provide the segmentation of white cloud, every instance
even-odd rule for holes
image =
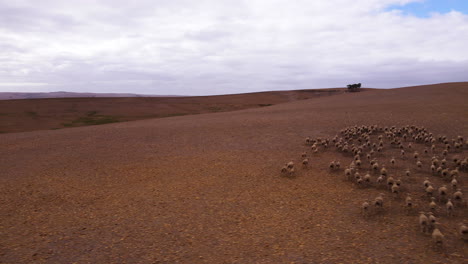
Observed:
[[[366,86],[383,87],[452,81],[467,81],[463,74],[468,64],[468,16],[454,11],[444,14],[435,14],[428,18],[406,16],[398,11],[386,11],[387,6],[419,1],[403,0],[336,0],[322,1],[250,0],[238,1],[230,0],[112,1],[108,0],[96,1],[23,1],[0,2],[0,83],[47,83],[36,89],[79,91],[148,93],[153,94],[209,94],[232,93],[262,90],[295,89],[343,86],[351,82],[361,82]],[[18,91],[22,86],[2,86],[0,91]]]

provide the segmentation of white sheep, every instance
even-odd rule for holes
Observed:
[[[413,203],[412,198],[410,194],[407,194],[406,198],[405,199],[405,207],[408,215],[410,213],[413,207]]]
[[[384,181],[384,179],[383,175],[380,175],[377,179],[377,181],[376,179],[377,184],[382,185]]]
[[[431,211],[431,212],[435,212],[437,209],[437,205],[435,201],[435,198],[433,197],[431,197],[431,202],[429,203],[429,207]]]
[[[437,222],[436,221],[434,229],[432,233],[432,238],[436,246],[440,246],[442,247],[444,243],[444,236],[439,229],[439,223]]]
[[[439,187],[438,191],[439,197],[439,202],[441,201],[445,201],[446,198],[448,193],[448,189],[447,189],[446,185],[442,185],[444,186]]]
[[[411,173],[409,169],[408,168],[405,172],[405,174],[408,178],[409,177]]]
[[[450,171],[450,176],[451,178],[456,177],[457,177],[459,173],[459,169],[458,167],[456,168],[455,169]]]
[[[394,197],[395,198],[399,197],[400,189],[400,188],[395,182],[391,187],[391,191]]]
[[[448,202],[446,204],[447,215],[449,216],[453,216],[454,208],[454,206],[452,202],[451,203],[451,199],[448,199]]]
[[[383,198],[383,194],[381,193],[380,192],[379,196],[378,196],[375,198],[373,203],[375,208],[379,210],[383,210],[384,202]]]
[[[363,179],[366,184],[370,184],[371,182],[371,176],[368,171],[364,176]]]
[[[349,180],[351,179],[352,175],[352,170],[350,168],[346,168],[344,172],[345,176],[346,179]]]
[[[381,175],[387,176],[388,173],[385,167],[385,165],[383,165],[380,172]]]
[[[451,185],[453,190],[456,190],[458,185],[458,182],[456,177],[453,177],[452,182],[451,180]]]
[[[393,177],[391,176],[387,178],[387,186],[390,191],[391,189],[392,185],[393,187],[394,182],[395,182]]]
[[[370,206],[368,202],[366,201],[362,203],[361,208],[361,212],[363,215],[365,217],[369,216]]]
[[[375,162],[374,164],[373,162],[372,168],[374,172],[377,172],[379,168],[379,166],[377,162]]]
[[[340,161],[336,161],[335,163],[335,167],[338,171],[339,170],[341,166]]]
[[[463,239],[464,241],[468,241],[468,225],[467,227],[464,223],[460,223],[459,230],[459,234],[462,240]]]
[[[422,162],[419,160],[417,160],[416,164],[418,168],[422,168]]]
[[[427,217],[424,213],[425,212],[420,212],[419,219],[419,223],[421,230],[422,233],[428,233],[429,231],[429,221]]]
[[[359,159],[355,161],[356,166],[359,168],[361,167],[361,160]]]
[[[428,212],[429,229],[431,232],[434,229],[435,225],[435,224],[437,221],[437,220],[433,213],[432,212]]]
[[[432,185],[429,185],[425,190],[426,194],[429,196],[433,196],[434,188]]]
[[[457,190],[454,194],[453,192],[452,198],[453,196],[454,201],[457,205],[461,205],[463,202],[463,192],[462,194],[461,189],[457,189]]]

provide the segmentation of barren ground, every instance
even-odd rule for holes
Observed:
[[[279,172],[284,163],[290,160],[300,163],[305,137],[332,137],[347,126],[362,125],[396,126],[413,125],[423,126],[436,135],[468,137],[468,83],[447,84],[387,90],[378,90],[309,99],[240,111],[183,116],[56,130],[0,134],[0,263],[467,263],[467,244],[456,237],[456,224],[468,218],[467,208],[458,208],[453,218],[447,217],[441,209],[437,214],[447,243],[443,250],[432,247],[430,236],[420,233],[416,212],[406,216],[402,209],[403,199],[393,199],[387,191],[374,188],[358,188],[344,179],[342,172],[332,174],[328,169],[329,161],[339,159],[344,166],[353,159],[329,148],[311,156],[309,169],[298,167],[295,178],[281,177]],[[415,174],[402,181],[414,195],[417,211],[429,209],[420,186],[424,177],[430,177],[438,188],[443,182],[428,173],[429,157],[422,157],[425,170],[417,171],[410,157],[408,161],[398,159],[397,168],[386,167],[391,175],[400,176],[404,168],[411,167]],[[359,206],[365,199],[373,199],[380,192],[386,192],[385,213],[365,218],[360,215]],[[468,194],[468,174],[462,171],[458,178],[466,198]],[[383,163],[398,152],[387,146],[378,158]],[[467,158],[468,149],[456,154]],[[414,143],[415,148],[421,153],[423,146]]]
[[[280,91],[239,94],[215,96],[183,97],[159,97],[99,98],[61,98],[6,100],[0,100],[0,133],[22,132],[40,130],[54,130],[72,127],[95,125],[127,121],[178,116],[189,115],[204,113],[222,112],[253,108],[265,107],[280,103],[339,94],[343,93],[345,89],[320,89],[314,90]]]

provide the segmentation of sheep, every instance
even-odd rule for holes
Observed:
[[[390,191],[394,183],[395,182],[393,177],[391,176],[387,178],[387,185]]]
[[[335,169],[335,161],[331,161],[333,162],[330,162],[329,167],[331,170]]]
[[[363,178],[363,179],[366,184],[370,184],[371,182],[371,177],[368,171]]]
[[[442,159],[441,163],[442,167],[445,167],[447,162],[445,158],[443,159]]]
[[[395,184],[399,187],[401,187],[401,183],[402,183],[400,178],[398,178],[395,182]]]
[[[456,168],[455,169],[450,171],[450,177],[452,178],[458,176],[459,172],[459,168],[458,167]]]
[[[430,167],[430,168],[432,172],[432,174],[435,174],[436,172],[436,167],[433,163]]]
[[[381,174],[377,179],[376,181],[378,185],[379,183],[379,185],[383,184],[384,178]]]
[[[435,202],[435,198],[433,197],[431,197],[431,202],[429,203],[429,207],[431,211],[431,212],[435,212],[437,209],[437,204]]]
[[[458,190],[454,193],[453,193],[452,197],[454,200],[454,201],[457,205],[461,205],[463,201],[463,192],[462,194],[461,189],[456,189]]]
[[[405,172],[405,174],[408,178],[409,177],[411,173],[409,169],[408,168]]]
[[[445,201],[446,195],[447,197],[448,191],[446,185],[442,185],[444,186],[439,187],[438,191],[439,197],[439,202],[441,201]]]
[[[347,180],[350,180],[351,178],[352,172],[350,168],[346,168],[348,169],[345,169],[345,176]]]
[[[292,168],[290,169],[289,170],[289,176],[292,177],[295,175],[295,170],[296,169]]]
[[[417,160],[419,156],[419,153],[418,152],[414,152],[413,156],[415,160]]]
[[[282,167],[281,172],[283,174],[285,174],[288,170],[287,164],[286,164]]]
[[[446,150],[445,148],[442,153],[442,154],[444,157],[447,156],[448,152],[447,148]]]
[[[393,167],[394,165],[395,167],[395,159],[393,156],[392,159],[390,161]]]
[[[403,159],[405,158],[405,151],[402,149],[400,153]]]
[[[459,234],[462,240],[467,241],[468,241],[468,225],[467,227],[464,223],[460,223],[459,230]]]
[[[421,230],[422,234],[423,232],[424,234],[429,232],[429,221],[427,217],[424,213],[425,212],[419,212],[419,223]]]
[[[440,225],[437,221],[434,225],[434,229],[432,233],[432,239],[434,242],[436,246],[438,246],[442,247],[444,243],[444,236],[439,229],[439,225]]]
[[[368,202],[366,201],[362,203],[361,208],[361,213],[362,213],[364,217],[368,217],[370,212],[370,206]]]
[[[336,161],[335,163],[335,167],[338,171],[339,170],[341,165],[340,162],[341,161]]]
[[[361,167],[361,160],[359,159],[355,161],[356,166],[359,168]]]
[[[447,201],[446,206],[447,215],[449,216],[453,216],[454,208],[454,206],[452,202],[451,203],[451,199],[448,199],[448,203]]]
[[[449,175],[449,173],[448,169],[443,169],[441,173],[442,176],[445,180]]]
[[[385,167],[385,165],[383,165],[381,169],[380,174],[384,176],[387,176],[387,171]]]
[[[458,181],[457,181],[456,177],[453,177],[451,183],[452,189],[455,190],[456,190],[458,185]]]
[[[435,224],[437,221],[437,220],[433,213],[432,212],[428,212],[428,217],[429,231],[432,231],[434,229],[435,225]]]
[[[307,156],[307,152],[303,152],[301,155],[302,158],[306,158]]]
[[[400,188],[395,182],[391,187],[391,191],[394,197],[395,198],[399,197],[400,189]]]
[[[376,172],[378,171],[379,167],[378,163],[376,161],[372,166],[373,171]]]
[[[356,161],[360,159],[360,156],[359,155],[355,155],[354,157],[354,161]]]
[[[294,166],[294,165],[293,161],[291,161],[286,164],[288,169],[292,169]]]
[[[373,203],[375,208],[379,210],[383,210],[384,202],[383,198],[383,194],[381,193],[380,192],[379,196],[378,196],[375,198]]]
[[[302,162],[303,167],[306,168],[308,167],[309,162],[308,158],[305,158]]]
[[[413,203],[412,198],[410,194],[407,194],[406,198],[405,199],[405,206],[407,214],[409,214],[413,207]]]
[[[429,187],[431,184],[431,183],[427,177],[426,176],[424,183],[423,181],[423,185],[425,189]]]
[[[418,168],[422,168],[422,162],[419,160],[417,160],[416,164]]]

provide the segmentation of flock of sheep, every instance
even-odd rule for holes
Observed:
[[[430,233],[434,242],[439,248],[444,246],[445,237],[441,229],[440,221],[442,217],[459,218],[458,236],[468,243],[468,223],[466,219],[467,201],[462,192],[461,184],[464,180],[462,173],[468,172],[468,157],[462,157],[464,150],[468,148],[468,141],[461,136],[450,139],[445,136],[436,136],[429,132],[423,127],[414,126],[394,127],[373,126],[353,126],[341,130],[341,135],[337,135],[333,138],[306,138],[305,143],[313,156],[322,151],[333,148],[352,160],[348,166],[342,167],[340,160],[334,160],[329,163],[330,172],[340,174],[343,169],[344,179],[353,183],[359,188],[365,188],[372,187],[388,191],[393,200],[402,200],[402,205],[409,216],[417,207],[419,211],[419,224],[421,231],[425,234]],[[383,192],[373,199],[363,202],[360,209],[363,216],[368,217],[386,211],[385,193]],[[283,176],[294,177],[296,168],[293,161],[289,161],[281,170]],[[309,165],[309,155],[307,151],[302,153],[302,167],[306,169]],[[414,201],[414,196],[422,199],[418,206]],[[387,153],[398,153],[399,157],[392,156],[388,157]],[[443,182],[438,187],[435,182]]]

